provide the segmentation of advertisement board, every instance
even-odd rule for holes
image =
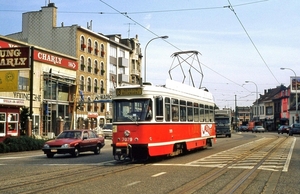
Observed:
[[[300,77],[298,77],[292,76],[294,77],[290,77],[290,79],[291,85],[290,83],[291,87],[291,93],[296,93],[296,89],[298,94],[300,91]]]
[[[0,92],[9,92],[18,91],[18,85],[19,71],[17,70],[9,70],[5,71],[0,71]]]

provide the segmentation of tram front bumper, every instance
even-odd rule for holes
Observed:
[[[125,142],[119,142],[115,144],[114,151],[114,156],[118,156],[118,158],[119,160],[123,158],[124,159],[129,157],[130,159],[131,157],[131,148],[132,148],[130,144]]]

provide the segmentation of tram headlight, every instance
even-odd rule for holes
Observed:
[[[124,134],[125,137],[129,137],[130,135],[130,131],[129,130],[125,130],[124,133]]]

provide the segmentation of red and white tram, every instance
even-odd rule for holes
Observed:
[[[132,160],[145,160],[150,157],[159,156],[170,156],[177,155],[186,151],[211,146],[216,137],[214,118],[214,103],[212,94],[210,92],[187,85],[171,80],[167,80],[165,85],[161,86],[154,86],[150,84],[125,86],[116,88],[116,95],[113,99],[113,136],[112,145],[114,158],[117,160],[128,158]]]

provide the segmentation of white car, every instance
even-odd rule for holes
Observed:
[[[104,133],[104,137],[106,138],[110,137],[108,138],[112,138],[112,123],[108,123],[104,125],[102,129],[103,133]]]
[[[252,133],[256,132],[257,134],[258,132],[261,133],[261,132],[264,133],[265,132],[265,128],[262,126],[256,126],[252,129]]]

